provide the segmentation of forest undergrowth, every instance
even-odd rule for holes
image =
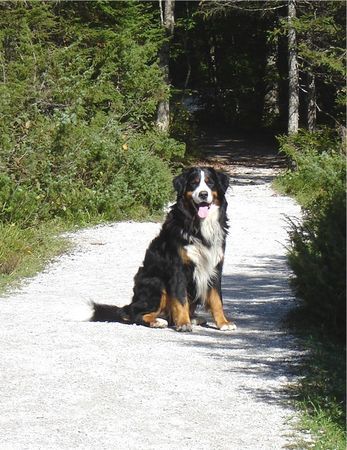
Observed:
[[[288,323],[301,339],[302,344],[308,351],[308,357],[303,360],[301,370],[302,377],[296,389],[296,403],[303,412],[300,426],[311,433],[314,439],[313,448],[322,450],[331,449],[344,450],[346,443],[346,388],[345,384],[346,362],[345,332],[346,296],[346,172],[344,146],[332,130],[323,129],[312,134],[301,130],[297,136],[279,138],[281,150],[287,155],[291,168],[276,180],[275,186],[283,192],[294,196],[303,207],[303,220],[299,223],[290,222],[289,263],[294,273],[292,284],[298,300],[298,308],[291,313]],[[298,448],[303,448],[300,441]]]
[[[67,245],[56,238],[57,231],[109,221],[132,219],[148,220],[159,215],[172,194],[171,178],[185,153],[185,143],[155,128],[155,118],[158,101],[169,96],[157,58],[164,36],[151,5],[138,2],[39,2],[1,2],[0,31],[1,70],[0,99],[1,106],[0,117],[0,285],[4,286],[21,274],[31,274],[49,258]]]

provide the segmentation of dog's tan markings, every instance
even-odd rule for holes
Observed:
[[[221,204],[221,202],[219,198],[218,193],[217,191],[212,191],[213,203],[218,206],[222,205]]]
[[[178,251],[179,253],[179,255],[184,265],[189,265],[191,262],[190,258],[188,256],[186,248],[180,247]]]
[[[190,209],[192,204],[193,202],[194,204],[193,197],[193,192],[191,191],[186,191],[184,195],[184,204],[187,209]]]
[[[186,191],[184,195],[184,196],[187,201],[191,201],[192,200],[193,192],[191,191]]]
[[[162,328],[168,325],[164,323],[167,321],[163,321],[157,317],[162,313],[163,313],[165,314],[168,307],[169,301],[168,302],[169,299],[166,291],[164,290],[163,290],[160,301],[159,307],[157,311],[142,315],[142,320],[151,327],[154,328]]]
[[[170,303],[172,319],[176,327],[176,331],[192,331],[192,329],[189,312],[189,304],[187,300],[183,305],[178,299],[173,298]]]
[[[216,289],[212,288],[208,294],[207,303],[207,308],[210,310],[214,320],[218,328],[223,331],[230,331],[236,329],[236,325],[233,323],[227,320],[224,314],[222,303],[219,293]]]

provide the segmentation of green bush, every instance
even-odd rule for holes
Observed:
[[[130,142],[133,147],[139,150],[144,149],[149,149],[153,153],[158,156],[162,159],[168,162],[175,163],[182,161],[185,155],[186,145],[180,140],[176,140],[165,133],[160,132],[156,130],[155,131],[151,130],[144,134],[136,134],[128,138]]]
[[[336,133],[332,130],[328,129],[324,129],[318,132],[312,133],[302,130],[296,135],[279,137],[280,150],[288,156],[292,170],[287,171],[284,175],[279,178],[278,183],[287,193],[295,195],[298,200],[304,207],[308,207],[317,202],[324,202],[337,191],[344,191],[345,187],[345,158],[341,151],[341,145],[338,140]]]
[[[7,171],[0,176],[0,221],[5,222],[13,222],[24,226],[58,217],[73,223],[83,223],[96,220],[118,220],[134,215],[139,218],[149,214],[156,214],[170,198],[172,176],[168,163],[149,149],[151,139],[159,147],[161,136],[133,135],[129,138],[122,134],[116,126],[105,135],[102,128],[78,123],[59,127],[52,133],[50,141],[46,138],[42,148],[35,136],[29,137],[24,145],[18,148],[14,155],[10,155],[2,160]],[[170,151],[180,153],[181,146],[172,142]],[[167,141],[167,137],[163,136],[163,147]]]
[[[314,133],[301,132],[296,136],[280,138],[281,148],[295,163],[295,168],[282,175],[278,181],[284,191],[295,195],[304,207],[304,216],[301,224],[292,223],[290,234],[291,241],[290,245],[289,262],[295,274],[293,284],[309,315],[323,330],[341,338],[345,336],[346,314],[346,285],[345,281],[346,265],[346,236],[345,159],[339,147],[339,143],[332,133],[326,131]]]
[[[171,164],[183,157],[185,146],[164,134],[154,130],[153,125],[157,103],[167,95],[162,73],[156,60],[163,37],[159,19],[154,18],[152,5],[139,2],[3,2],[0,6],[0,51],[3,56],[0,78],[0,220],[4,223],[15,223],[24,227],[58,218],[71,223],[86,223],[92,221],[115,220],[130,217],[140,218],[158,213],[171,196]]]

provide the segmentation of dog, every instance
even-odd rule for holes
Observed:
[[[188,332],[192,331],[192,324],[197,306],[201,305],[211,313],[217,328],[223,331],[234,330],[237,326],[225,318],[222,302],[221,281],[226,239],[228,230],[226,209],[227,205],[225,194],[229,185],[229,176],[211,167],[193,167],[185,170],[172,181],[177,195],[177,201],[170,209],[158,236],[151,242],[145,254],[145,258],[134,279],[133,297],[130,304],[121,307],[96,303],[92,303],[92,321],[118,322],[144,325],[155,328],[163,328],[169,325],[174,326],[177,331]]]

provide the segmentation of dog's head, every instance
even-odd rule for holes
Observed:
[[[229,185],[229,177],[225,174],[216,170],[211,167],[193,167],[186,170],[172,181],[177,194],[177,200],[183,200],[194,212],[200,219],[205,219],[213,208],[213,205],[219,206],[223,203],[225,193]]]

